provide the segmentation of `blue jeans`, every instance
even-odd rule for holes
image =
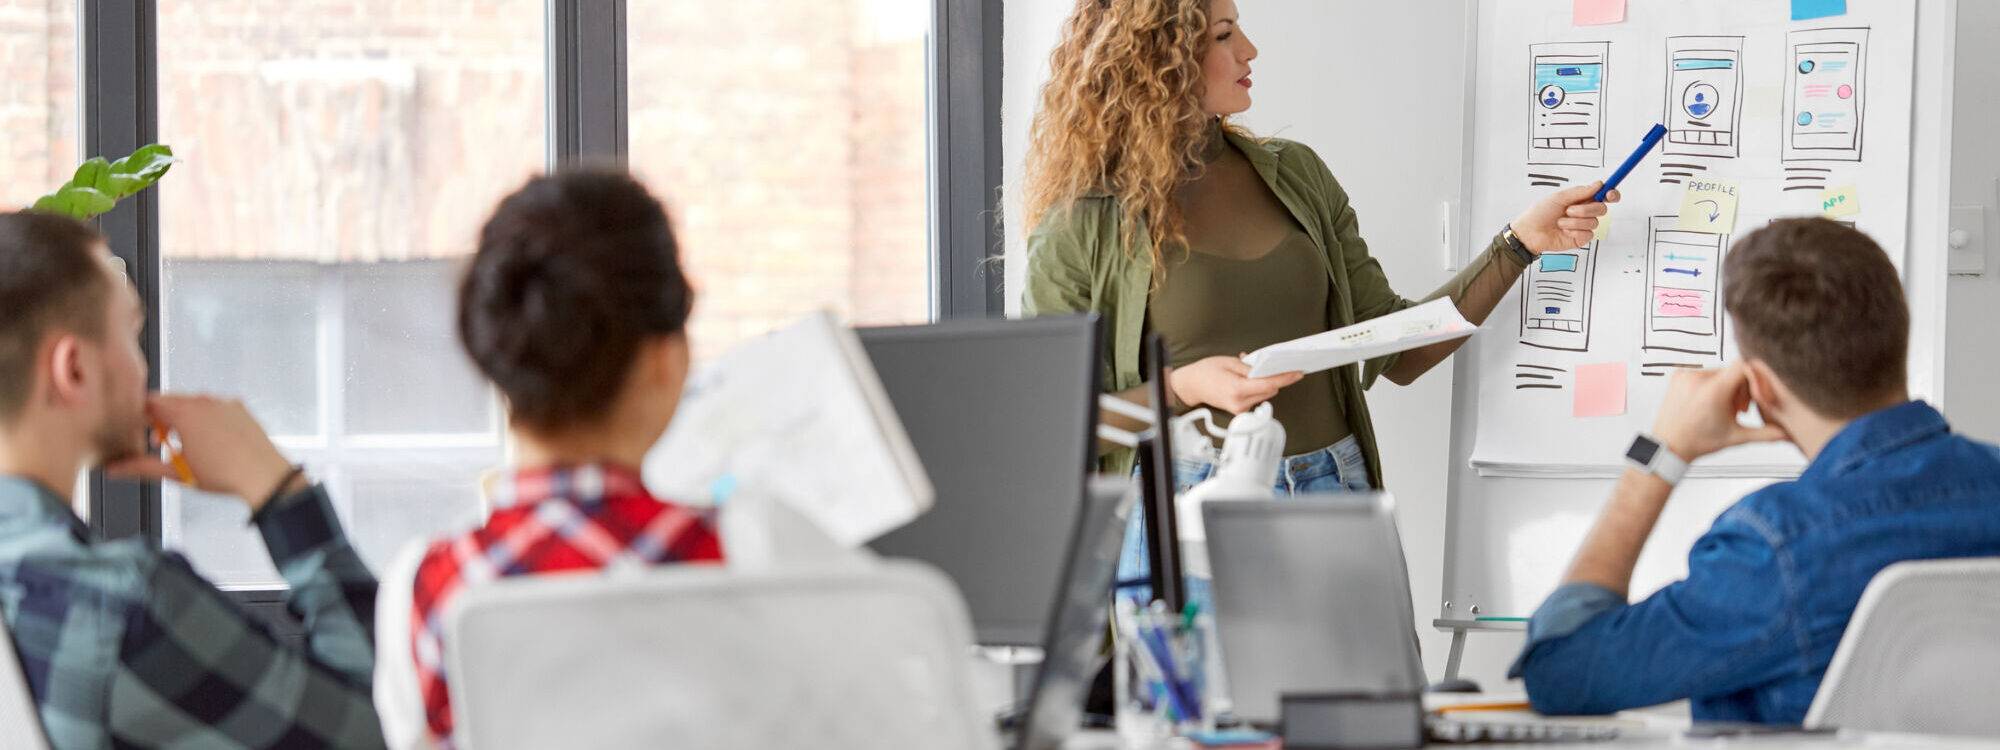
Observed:
[[[1329,447],[1282,459],[1274,491],[1280,499],[1296,495],[1373,491],[1364,456],[1356,439],[1350,435]],[[1127,598],[1150,599],[1150,572],[1143,512],[1134,512],[1130,516],[1117,570],[1118,593]],[[1217,468],[1214,462],[1220,453],[1212,447],[1203,446],[1203,458],[1175,458],[1176,494],[1184,493],[1212,476]],[[1209,581],[1190,578],[1185,582],[1189,600],[1202,602],[1207,607]]]

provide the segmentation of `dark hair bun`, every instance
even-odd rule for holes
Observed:
[[[515,421],[549,431],[591,423],[603,417],[623,385],[639,346],[650,337],[683,331],[690,310],[691,292],[678,262],[677,245],[663,206],[626,172],[602,169],[574,169],[536,178],[501,202],[481,232],[478,250],[460,288],[458,323],[461,342],[477,367],[504,393]]]

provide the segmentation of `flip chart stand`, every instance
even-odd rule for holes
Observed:
[[[1451,632],[1453,636],[1443,680],[1448,681],[1458,679],[1466,639],[1468,632],[1525,632],[1527,624],[1525,620],[1486,620],[1434,619],[1433,626],[1442,632]]]

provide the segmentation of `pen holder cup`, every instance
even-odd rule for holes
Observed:
[[[1115,628],[1113,653],[1115,717],[1118,734],[1130,746],[1142,746],[1148,742],[1201,731],[1214,731],[1215,717],[1224,700],[1217,695],[1219,671],[1213,618],[1203,613],[1193,618],[1140,607],[1128,600],[1119,602],[1113,617]]]

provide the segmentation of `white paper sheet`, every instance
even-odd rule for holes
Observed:
[[[812,521],[841,544],[860,545],[909,522],[933,506],[934,490],[866,355],[851,331],[827,313],[816,313],[778,331],[744,342],[700,369],[690,379],[672,424],[644,461],[645,481],[657,494],[683,503],[702,504],[752,494],[782,502]]]
[[[1310,374],[1435,343],[1470,336],[1477,328],[1464,319],[1449,298],[1440,299],[1354,325],[1265,347],[1245,356],[1243,361],[1251,366],[1250,377],[1256,378],[1297,371]]]

